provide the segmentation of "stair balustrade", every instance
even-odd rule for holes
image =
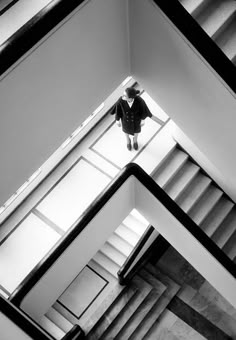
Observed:
[[[62,339],[63,340],[81,340],[85,339],[85,335],[83,331],[80,326],[76,324]]]
[[[120,269],[117,274],[118,275],[118,279],[120,284],[123,285],[127,284],[137,271],[142,266],[144,261],[148,259],[152,249],[155,248],[157,238],[159,237],[158,233],[153,226],[149,226],[140,239]]]
[[[150,226],[143,235],[123,265],[117,273],[119,282],[122,285],[127,285],[132,278],[149,259],[154,256],[156,262],[160,258],[169,247],[169,243],[159,234],[157,232],[154,227]]]
[[[130,163],[125,167],[92,204],[59,244],[41,262],[21,284],[11,296],[10,300],[37,320],[42,316],[73,280],[124,218],[135,207],[167,240],[171,244],[212,284],[234,305],[236,303],[234,294],[236,273],[234,264],[217,246],[192,220],[138,165]],[[69,268],[69,277],[65,277]],[[93,237],[96,232],[96,238]]]

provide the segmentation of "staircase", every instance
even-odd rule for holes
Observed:
[[[202,311],[202,305],[199,306],[199,297],[204,300],[204,294],[211,292],[215,299],[219,301],[219,294],[212,289],[205,280],[197,277],[193,268],[186,273],[181,271],[186,264],[186,260],[177,258],[177,268],[181,270],[175,275],[171,267],[169,276],[169,267],[165,265],[170,261],[170,267],[175,265],[168,253],[162,261],[154,266],[150,263],[146,263],[133,278],[127,287],[122,290],[115,298],[105,301],[106,309],[101,317],[94,326],[87,334],[86,339],[91,340],[108,340],[112,339],[121,340],[125,340],[182,339],[196,339],[200,340],[209,339],[216,339],[227,340],[231,339],[231,335],[235,335],[235,328],[232,323],[235,310],[225,303],[226,312],[220,307],[215,304],[212,297],[205,304],[211,306],[215,312],[220,313],[224,316],[225,327],[219,320],[215,320],[215,315],[209,316],[207,311]],[[192,288],[191,281],[194,282],[195,289]],[[189,286],[184,282],[189,280]],[[206,338],[201,334],[205,332]]]
[[[183,151],[176,147],[168,156],[162,165],[156,171],[153,176],[154,179],[168,194],[193,220],[224,252],[229,258],[235,262],[236,254],[236,209],[234,204],[215,184],[200,168],[198,165],[191,161],[190,157]]]
[[[101,275],[108,283],[106,287],[95,301],[78,320],[60,304],[59,298],[39,322],[41,326],[57,339],[62,339],[65,334],[71,330],[75,323],[79,323],[80,326],[87,334],[104,312],[107,304],[103,301],[114,299],[123,291],[124,287],[119,285],[117,273],[128,257],[147,228],[149,223],[134,209],[108,239],[99,251],[95,255],[88,264],[88,267]]]
[[[137,340],[145,338],[146,339],[152,339],[153,333],[155,330],[155,325],[158,319],[172,298],[176,295],[180,288],[180,286],[159,270],[150,264],[146,264],[133,278],[128,286],[119,294],[114,301],[110,301],[110,304],[102,317],[88,334],[86,339],[90,340],[101,339],[105,340],[112,339],[128,339]]]
[[[236,4],[235,0],[179,0],[180,2],[185,8],[219,47],[226,55],[231,61],[236,66]]]
[[[70,313],[63,309],[58,301],[50,309],[43,318],[41,323],[56,339],[60,339],[77,322],[88,335],[88,339],[129,339],[142,339],[149,329],[150,335],[159,315],[163,312],[173,296],[178,292],[179,286],[161,272],[147,264],[135,277],[129,287],[123,287],[118,284],[117,273],[149,224],[135,209],[120,225],[88,264],[92,269],[106,278],[108,285],[99,297],[79,320],[73,317]],[[183,150],[177,147],[172,147],[152,175],[157,184],[163,188],[168,194],[223,251],[231,259],[236,263],[236,210],[233,203]],[[129,307],[125,307],[129,300]],[[149,339],[147,334],[144,339]],[[150,315],[155,311],[152,317]]]

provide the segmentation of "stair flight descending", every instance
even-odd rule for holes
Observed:
[[[180,286],[157,269],[150,264],[146,264],[133,278],[130,283],[115,300],[111,302],[103,316],[99,319],[97,323],[87,335],[88,340],[101,340],[115,339],[120,340],[133,339],[142,339],[150,329],[157,321],[159,317],[165,309],[171,299],[176,295],[180,288]]]
[[[169,156],[153,176],[154,180],[160,185],[193,220],[229,257],[233,260],[236,255],[236,242],[234,241],[236,236],[236,209],[234,204],[213,182],[200,168],[199,166],[193,163],[185,152],[176,147]]]
[[[90,330],[103,313],[103,309],[106,304],[104,301],[108,298],[111,299],[111,295],[115,300],[124,288],[118,284],[118,278],[117,273],[128,257],[144,232],[147,228],[149,224],[137,211],[133,211],[127,216],[123,222],[114,232],[91,260],[88,265],[94,270],[107,279],[108,284],[104,290],[104,294],[100,294],[99,301],[101,300],[103,306],[102,308],[98,306],[98,301],[92,304],[89,308],[79,320],[79,324],[86,333]],[[51,307],[41,320],[41,326],[47,330],[49,334],[53,335],[57,339],[61,339],[78,321],[73,315],[60,305],[60,302],[56,301]],[[152,288],[146,283],[143,293],[139,294],[133,304],[133,308],[138,308],[138,306],[146,296]],[[142,280],[141,276],[136,283],[137,288]],[[145,293],[143,297],[139,302],[140,297],[144,293]],[[130,292],[128,296],[132,295]]]

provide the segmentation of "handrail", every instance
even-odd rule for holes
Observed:
[[[86,0],[73,0],[69,1],[65,0],[53,0],[23,26],[0,46],[0,76],[4,74],[9,68],[36,44],[58,24],[77,7],[81,5]],[[232,63],[185,9],[178,0],[172,0],[171,4],[165,0],[153,0],[166,15],[216,71],[234,92],[236,93],[236,72],[235,67]]]
[[[117,273],[119,284],[124,285],[128,284],[128,283],[144,264],[151,259],[151,263],[153,258],[155,259],[155,263],[159,260],[164,253],[169,247],[170,245],[160,233],[152,243],[142,255],[140,258],[130,270],[130,268],[139,252],[142,248],[142,246],[140,247],[138,243],[137,246],[133,249],[139,248],[139,250],[135,253],[133,250],[123,265]],[[151,232],[149,235],[145,235],[141,237],[140,242],[145,237],[145,241],[143,242],[143,246],[147,240],[148,241],[149,236],[150,238]],[[152,225],[151,228],[153,228]]]
[[[139,240],[137,244],[133,249],[130,255],[129,255],[124,263],[117,273],[120,285],[121,284],[123,284],[125,275],[129,270],[135,260],[143,247],[155,229],[154,227],[150,225],[145,231]]]
[[[35,45],[55,27],[72,12],[75,8],[81,5],[85,0],[53,0],[25,24],[16,32],[0,46],[0,76],[4,74],[10,67]]]
[[[85,334],[84,332],[78,324],[75,324],[70,331],[65,334],[65,336],[60,340],[81,340],[85,339]]]
[[[3,7],[0,11],[0,16],[6,12],[8,10],[14,5],[16,4],[16,2],[20,1],[18,0],[11,0],[10,3],[9,3]]]
[[[34,321],[31,322],[31,321],[30,317],[25,315],[24,312],[20,311],[8,301],[2,297],[0,295],[0,313],[4,314],[4,316],[10,320],[31,338],[35,340],[56,340],[51,336],[47,333],[40,327],[36,326]],[[3,326],[1,330],[2,337],[4,333]]]
[[[87,225],[104,206],[115,193],[130,176],[136,177],[143,185],[160,203],[188,230],[215,258],[232,276],[236,277],[236,269],[234,263],[223,252],[196,224],[168,195],[140,166],[134,163],[128,163],[110,183],[90,206],[81,216],[76,223],[66,235],[62,239],[59,244],[52,249],[39,263],[23,281],[11,295],[10,299],[14,304],[19,306],[21,302],[26,295],[48,270],[66,249],[76,238]]]
[[[187,11],[181,4],[178,0],[172,0],[171,2],[164,0],[152,0],[164,13],[188,40],[194,47],[203,57],[228,85],[235,94],[236,92],[236,68],[233,64],[223,52],[195,20]]]

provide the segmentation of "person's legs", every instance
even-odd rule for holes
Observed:
[[[131,150],[131,141],[129,135],[130,134],[125,133],[127,144],[128,151],[129,150]]]
[[[133,145],[135,150],[138,150],[138,140],[137,142],[138,137],[138,133],[135,133],[133,139]]]

